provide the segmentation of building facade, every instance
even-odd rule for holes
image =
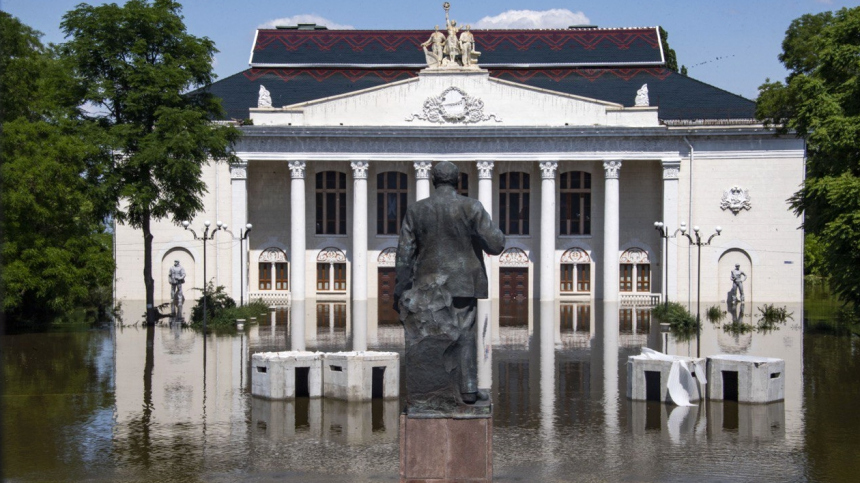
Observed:
[[[786,202],[803,180],[805,145],[794,136],[778,136],[753,120],[755,103],[666,69],[658,29],[590,29],[474,31],[479,68],[429,69],[420,47],[431,31],[345,31],[278,29],[257,31],[249,69],[213,84],[211,91],[222,98],[229,119],[244,120],[243,137],[236,147],[240,165],[211,165],[203,174],[210,192],[203,198],[207,210],[190,223],[199,233],[205,219],[228,225],[208,244],[204,263],[202,242],[170,220],[153,224],[156,296],[168,303],[167,269],[178,259],[187,270],[186,297],[196,299],[206,263],[207,277],[239,300],[262,299],[276,305],[307,300],[367,301],[370,320],[393,318],[394,256],[401,220],[408,206],[433,191],[428,172],[434,162],[448,160],[460,166],[460,193],[480,200],[508,237],[504,253],[488,260],[491,305],[482,310],[506,312],[531,301],[603,301],[646,306],[668,296],[670,300],[694,301],[701,281],[701,300],[723,301],[731,287],[729,272],[738,263],[747,275],[746,298],[763,302],[795,302],[802,299],[803,235]],[[141,234],[123,225],[117,226],[117,295],[119,299],[143,300]],[[684,224],[690,234],[696,225],[705,240],[720,226],[723,232],[700,250],[676,231]],[[665,242],[653,225],[659,220],[676,236]],[[247,241],[239,239],[247,223],[254,225]]]

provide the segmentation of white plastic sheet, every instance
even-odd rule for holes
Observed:
[[[671,399],[673,403],[679,406],[696,406],[690,401],[691,395],[702,393],[701,386],[707,382],[704,368],[701,363],[694,361],[690,361],[666,354],[644,347],[643,346],[641,355],[649,359],[666,361],[672,363],[667,383],[668,391]],[[692,376],[695,372],[695,378]]]

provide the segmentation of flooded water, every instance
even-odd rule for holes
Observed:
[[[302,319],[308,350],[350,350],[352,306],[310,303],[301,317],[278,311],[260,317],[260,323],[234,336],[206,335],[167,325],[153,328],[125,327],[97,330],[7,335],[3,341],[3,476],[10,481],[397,481],[399,468],[398,416],[403,402],[375,400],[366,404],[303,398],[292,401],[267,401],[249,396],[250,353],[290,348],[291,324]],[[645,346],[673,354],[696,355],[696,339],[682,340],[662,331],[647,309],[595,304],[526,303],[516,307],[495,307],[494,342],[491,359],[494,412],[494,469],[496,481],[855,481],[860,455],[860,339],[802,333],[801,307],[789,307],[794,319],[769,330],[730,331],[705,321],[700,343],[702,356],[723,353],[776,357],[786,360],[786,400],[764,405],[712,402],[689,408],[651,402],[633,402],[626,399],[626,360]],[[403,351],[403,330],[386,317],[368,326],[367,336],[371,349]],[[754,327],[757,312],[752,306],[739,318]]]

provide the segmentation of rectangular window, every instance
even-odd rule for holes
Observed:
[[[650,292],[650,264],[637,264],[637,292]]]
[[[275,290],[288,290],[288,264],[282,262],[280,263],[275,263],[275,271],[276,275],[275,282]]]
[[[624,334],[633,334],[633,312],[631,308],[619,309],[619,333]]]
[[[619,284],[620,282],[619,290],[622,292],[632,292],[633,266],[632,264],[621,264],[620,269]]]
[[[590,305],[577,305],[577,321],[576,332],[590,332],[590,311],[591,309]]]
[[[529,189],[530,177],[528,173],[512,172],[500,174],[499,195],[499,225],[503,233],[510,235],[528,235],[530,230],[529,221],[530,187]]]
[[[637,309],[636,312],[637,327],[636,330],[637,334],[648,334],[650,330],[651,309]]]
[[[259,290],[272,290],[272,264],[267,262],[258,264],[259,280],[258,284]]]
[[[346,289],[347,276],[346,275],[346,263],[336,263],[332,265],[334,271],[333,290],[338,291],[345,291]]]
[[[562,173],[560,180],[560,207],[559,212],[560,220],[559,235],[590,235],[591,183],[591,173],[577,171]]]
[[[574,264],[562,264],[561,267],[561,286],[560,288],[561,292],[573,292],[574,270]]]
[[[590,292],[590,264],[578,264],[577,267],[577,292]]]
[[[400,225],[406,213],[407,205],[407,177],[405,173],[391,172],[377,174],[377,235],[398,235],[400,231]]]
[[[317,263],[317,291],[330,291],[330,271],[331,264],[327,263]]]
[[[316,173],[316,234],[323,234],[346,235],[346,173],[327,171]]]

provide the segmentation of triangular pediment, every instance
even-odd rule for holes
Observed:
[[[251,117],[255,125],[329,126],[438,127],[490,126],[499,127],[530,126],[538,127],[589,126],[645,127],[658,125],[657,108],[644,107],[626,108],[619,104],[557,92],[508,81],[490,78],[486,71],[423,72],[416,78],[345,94],[282,107],[251,109]]]

